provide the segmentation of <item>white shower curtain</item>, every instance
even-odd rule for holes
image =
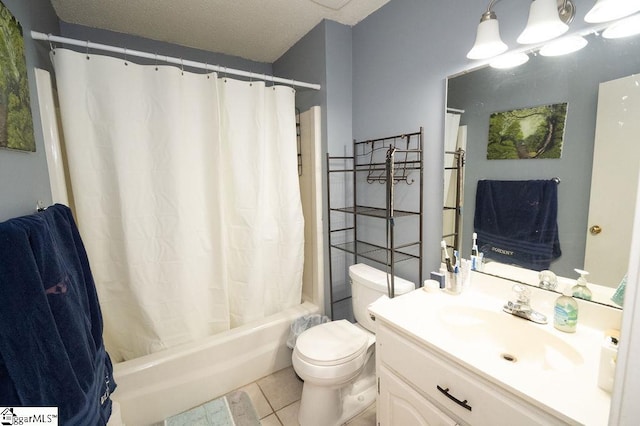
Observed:
[[[303,261],[303,221],[297,172],[294,96],[293,89],[219,78],[214,74],[194,74],[169,66],[142,66],[109,57],[56,49],[53,56],[67,153],[78,224],[90,258],[105,322],[104,339],[114,361],[130,359],[207,336],[264,317],[300,303]]]

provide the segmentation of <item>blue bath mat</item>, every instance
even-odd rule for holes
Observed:
[[[235,391],[217,399],[208,402],[183,413],[173,416],[165,420],[164,426],[258,426],[260,422],[249,397],[244,391]]]

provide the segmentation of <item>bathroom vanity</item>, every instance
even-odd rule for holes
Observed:
[[[581,303],[577,333],[564,333],[553,328],[553,307],[557,293],[534,289],[531,298],[531,307],[548,316],[549,324],[541,325],[503,312],[502,306],[513,297],[513,282],[472,272],[471,284],[459,295],[451,295],[439,290],[420,289],[393,299],[382,298],[368,308],[376,320],[376,363],[378,382],[377,416],[380,425],[414,424],[431,425],[546,425],[563,424],[607,425],[611,395],[597,386],[601,346],[606,328],[619,328],[622,312],[614,308],[588,303]]]

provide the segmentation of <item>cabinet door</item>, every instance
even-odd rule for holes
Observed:
[[[384,365],[380,365],[378,372],[379,378],[379,393],[377,404],[378,426],[414,425],[419,426],[453,426],[458,424],[417,392],[408,384],[396,376],[388,369]]]

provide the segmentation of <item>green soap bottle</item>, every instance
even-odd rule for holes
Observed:
[[[587,286],[587,282],[586,277],[589,273],[586,271],[578,269],[573,269],[580,275],[572,289],[572,296],[578,298],[586,300],[592,300],[592,294],[591,290]]]
[[[575,332],[578,320],[578,305],[575,299],[570,295],[572,294],[570,284],[565,286],[563,295],[557,298],[556,300],[554,312],[554,324],[555,328],[561,331],[571,333]]]

